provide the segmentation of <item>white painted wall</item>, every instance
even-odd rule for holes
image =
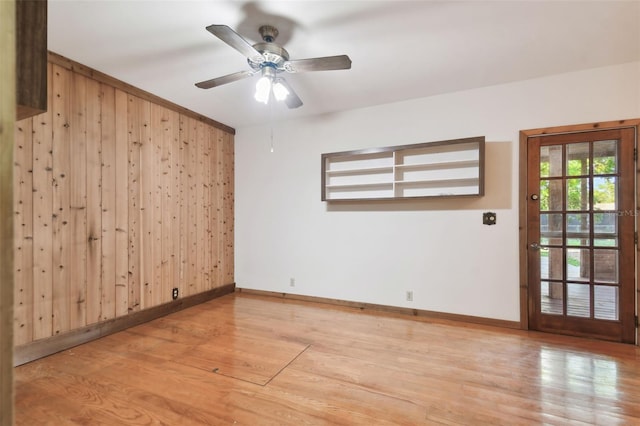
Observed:
[[[519,320],[518,235],[518,132],[523,129],[640,117],[640,61],[616,66],[601,68],[350,111],[307,119],[278,123],[274,128],[274,153],[270,152],[269,127],[237,128],[236,143],[236,279],[237,287],[299,294],[515,321]],[[493,153],[503,153],[487,159],[489,179],[485,200],[398,202],[371,205],[366,203],[337,208],[320,201],[321,153],[374,147],[417,143],[483,135]],[[482,211],[497,211],[497,226],[482,225]],[[406,290],[414,291],[414,302],[405,301]],[[293,276],[295,287],[288,285]]]

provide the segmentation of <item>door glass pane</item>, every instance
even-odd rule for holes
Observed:
[[[562,145],[553,145],[551,146],[544,146],[540,147],[540,177],[558,177],[562,175]]]
[[[540,275],[542,279],[554,279],[563,280],[563,256],[562,258],[563,249],[550,247],[551,248],[544,248],[540,250]]]
[[[600,286],[596,285],[594,288],[594,317],[597,319],[618,320],[619,318],[618,287],[612,286]]]
[[[567,214],[566,235],[566,244],[570,246],[586,246],[590,244],[590,238],[589,213],[581,213],[579,214]]]
[[[597,247],[617,247],[618,245],[618,239],[616,238],[594,238],[594,246]]]
[[[578,281],[589,281],[590,275],[589,249],[566,248],[567,280]]]
[[[540,216],[540,243],[543,245],[561,245],[562,243],[563,215],[559,213],[542,213]]]
[[[561,282],[555,282],[541,281],[541,313],[561,315],[563,314],[563,286]]]
[[[572,143],[567,146],[567,169],[566,176],[589,176],[589,142],[584,143]]]
[[[606,141],[598,141],[593,143],[593,175],[612,174],[617,173],[617,150],[618,140],[608,140]]]
[[[608,213],[593,213],[594,229],[594,245],[604,247],[618,247],[618,241],[617,235],[618,229],[618,214],[614,212]]]
[[[597,212],[593,214],[594,222],[594,232],[597,236],[608,237],[614,237],[617,235],[618,219],[618,214],[614,212],[610,212],[604,213]]]
[[[588,211],[590,207],[589,196],[589,178],[576,178],[574,179],[567,179],[567,201],[566,199],[567,210],[580,211]]]
[[[585,284],[577,284],[569,283],[567,286],[567,316],[590,317],[590,286]]]
[[[563,188],[562,180],[541,180],[540,185],[540,211],[557,211],[562,210]]]
[[[594,252],[594,281],[605,283],[618,283],[618,250],[600,249],[596,249]]]
[[[594,177],[593,181],[594,183],[593,193],[594,210],[617,210],[617,186],[618,182],[617,177],[613,176],[607,177]]]

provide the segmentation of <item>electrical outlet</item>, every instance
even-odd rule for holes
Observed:
[[[177,299],[179,295],[179,291],[178,288],[173,288],[172,293],[172,299],[175,300]]]
[[[413,301],[413,291],[406,291],[406,301]]]
[[[290,278],[290,287],[295,287],[295,278]]]

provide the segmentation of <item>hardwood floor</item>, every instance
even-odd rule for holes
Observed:
[[[351,308],[235,293],[16,368],[16,425],[65,424],[141,425],[146,424],[186,425],[195,424],[218,425],[409,425],[432,424],[464,425],[575,424],[640,424],[640,351],[636,346],[459,323],[410,318],[392,314],[365,312]]]

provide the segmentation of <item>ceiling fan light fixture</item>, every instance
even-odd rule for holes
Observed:
[[[272,83],[271,78],[267,76],[262,76],[258,81],[256,85],[256,91],[254,97],[257,101],[262,103],[267,104],[269,99]]]
[[[258,29],[263,41],[253,45],[232,29],[226,25],[213,24],[206,27],[209,32],[243,55],[247,60],[251,70],[238,72],[196,83],[196,87],[203,89],[208,89],[250,77],[261,71],[261,78],[256,85],[255,99],[267,105],[272,94],[277,101],[284,101],[287,107],[291,109],[302,107],[303,103],[292,87],[282,78],[277,78],[277,74],[281,72],[298,73],[312,71],[344,70],[351,68],[351,59],[346,55],[330,56],[304,59],[290,60],[289,53],[275,41],[279,31],[275,27],[264,25]]]
[[[286,99],[289,94],[289,91],[281,81],[277,80],[273,86],[273,92],[276,100],[278,101],[282,101]]]
[[[268,65],[262,67],[261,72],[261,77],[258,81],[256,85],[256,91],[254,97],[258,101],[267,105],[271,94],[272,88],[276,79],[276,69],[273,67]]]

